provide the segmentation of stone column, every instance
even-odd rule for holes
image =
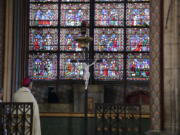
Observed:
[[[5,29],[4,28],[5,22],[4,24],[5,20],[5,0],[0,0],[0,21],[1,19],[0,24],[0,88],[3,88],[3,59],[4,57],[3,56],[4,52],[3,54],[4,50],[3,52],[4,48],[4,36],[5,30],[4,32]]]
[[[4,55],[4,79],[3,77],[4,85],[4,100],[7,101],[11,101],[13,92],[17,90],[21,85],[21,81],[24,76],[25,76],[27,72],[23,71],[26,69],[25,64],[26,66],[24,59],[26,56],[27,43],[28,43],[27,38],[27,24],[28,24],[27,20],[28,12],[27,14],[28,1],[26,0],[20,0],[16,1],[12,0],[5,0],[6,4],[5,29],[5,39],[4,50],[5,48]]]
[[[20,86],[21,88],[22,80],[25,76],[27,76],[28,71],[27,70],[27,60],[25,61],[26,56],[27,58],[27,53],[28,45],[29,41],[27,40],[28,34],[29,31],[27,26],[29,25],[28,18],[28,1],[30,0],[18,0],[12,5],[14,5],[13,16],[14,16],[13,23],[13,60],[13,70],[12,81],[13,79],[12,86],[12,90],[13,92],[19,89]]]
[[[161,55],[161,45],[162,47],[161,40],[161,0],[151,0],[150,7],[150,16],[151,20],[150,29],[150,59],[151,63],[150,67],[150,92],[151,90],[150,99],[150,107],[151,123],[151,127],[149,132],[148,133],[148,134],[152,134],[154,135],[159,133],[160,132],[161,124],[161,111],[160,107],[161,105],[160,101],[161,89],[161,75],[160,77],[161,71],[160,59]]]
[[[164,126],[165,126],[165,130],[163,134],[170,135],[178,135],[180,134],[179,130],[180,126],[180,116],[179,118],[180,112],[179,108],[180,104],[179,99],[180,91],[180,86],[179,82],[180,76],[180,68],[179,70],[180,64],[179,58],[180,54],[180,43],[178,39],[180,37],[178,34],[178,30],[179,32],[180,28],[178,25],[178,18],[180,22],[180,20],[178,14],[180,15],[178,12],[180,6],[177,4],[180,3],[179,0],[165,0],[164,3],[164,54],[164,117],[165,121]]]
[[[4,101],[10,101],[11,93],[11,88],[12,74],[13,70],[12,65],[12,59],[13,53],[12,55],[13,43],[13,0],[6,0],[6,9],[5,26],[5,39],[4,50],[5,48],[4,53],[4,73],[3,77],[5,78],[3,78],[4,84],[3,82],[4,90]]]

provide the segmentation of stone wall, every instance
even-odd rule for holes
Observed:
[[[84,89],[84,85],[82,84],[63,84],[51,81],[47,82],[41,81],[34,81],[33,86],[33,93],[35,96],[37,100],[40,105],[40,111],[43,112],[84,112],[84,93],[85,95]],[[124,103],[124,86],[121,84],[105,84],[107,85],[100,84],[102,85],[89,85],[88,92],[88,97],[90,101],[89,101],[92,106],[92,108],[89,112],[94,112],[95,103]],[[49,95],[49,88],[53,88],[55,93],[58,98],[58,101],[52,102],[48,99]],[[133,87],[136,90],[140,88],[144,90],[147,90],[146,84],[143,85],[143,87],[136,85],[134,86],[132,83],[131,87],[127,87],[132,91]]]
[[[178,120],[178,125],[177,125],[179,129],[177,129],[179,134],[180,132],[180,102],[179,104],[180,100],[180,97],[179,99],[180,95],[180,86],[179,82],[180,78],[180,69],[178,68],[179,73],[178,71],[179,74],[178,79],[179,88],[178,86],[178,96],[177,94],[178,98],[176,102],[178,103],[178,113],[177,116],[178,114],[177,122]],[[177,31],[178,36],[177,45],[179,49],[179,53],[180,51],[180,1],[179,0],[176,2],[178,2],[177,6],[179,6],[177,8],[178,12],[177,10],[178,16],[177,14],[178,18],[177,20],[178,26],[178,33]],[[178,63],[180,66],[180,61]],[[179,55],[178,57],[180,57]]]
[[[77,112],[81,113],[84,112],[84,85],[74,84],[62,84],[54,82],[52,82],[34,81],[33,86],[33,91],[32,91],[36,98],[39,104],[40,110],[40,112],[64,112],[68,113]],[[100,85],[98,86],[94,85],[90,85],[88,91],[88,98],[89,96],[92,100],[93,98],[93,103],[103,103],[104,101],[104,86]],[[50,93],[49,88],[53,88],[54,89],[53,91],[55,94],[57,98],[57,101],[50,101]],[[54,97],[55,96],[51,97],[54,98]]]

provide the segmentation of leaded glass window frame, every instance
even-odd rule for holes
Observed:
[[[142,81],[146,82],[150,79],[128,79],[128,72],[127,74],[128,69],[127,64],[128,66],[128,55],[131,54],[146,54],[150,55],[149,44],[149,40],[148,43],[148,48],[145,47],[144,51],[134,51],[130,49],[127,48],[128,38],[127,36],[128,30],[135,29],[139,30],[142,29],[148,29],[149,31],[149,24],[146,23],[146,24],[134,26],[130,26],[127,22],[126,17],[128,14],[128,8],[127,10],[128,5],[138,5],[146,4],[146,5],[150,4],[150,1],[146,0],[141,0],[143,1],[137,0],[114,0],[110,1],[102,0],[90,0],[88,3],[88,0],[84,1],[79,1],[77,2],[73,1],[65,2],[65,0],[61,1],[62,0],[53,0],[56,2],[50,2],[46,0],[46,2],[40,2],[42,5],[45,4],[57,4],[58,6],[58,20],[57,26],[42,26],[45,24],[49,25],[48,21],[43,24],[42,21],[40,27],[36,26],[28,26],[29,30],[36,29],[56,29],[58,32],[58,40],[57,49],[53,50],[54,49],[40,50],[35,50],[29,49],[28,51],[28,55],[47,53],[52,54],[57,54],[57,78],[55,79],[49,79],[54,81],[68,82],[69,84],[69,81],[74,82],[83,82],[82,78],[68,78],[62,77],[62,79],[60,78],[61,68],[60,59],[61,61],[60,55],[63,54],[73,53],[77,54],[78,53],[82,53],[82,51],[80,50],[73,50],[73,49],[69,51],[61,50],[60,41],[61,43],[60,37],[61,29],[78,29],[81,27],[79,26],[65,26],[61,25],[61,11],[62,5],[75,4],[84,4],[89,5],[89,29],[88,33],[90,37],[94,37],[95,40],[95,30],[102,29],[122,29],[123,33],[124,49],[120,49],[120,51],[96,51],[95,46],[96,46],[95,42],[91,42],[91,46],[89,48],[89,56],[90,60],[95,58],[97,54],[101,55],[111,54],[109,55],[116,54],[122,54],[123,56],[123,65],[119,65],[122,67],[123,75],[123,76],[118,79],[98,79],[102,77],[95,74],[95,67],[98,67],[98,64],[93,67],[90,68],[91,75],[90,79],[90,83],[93,84],[98,84],[99,82],[104,83],[119,83],[120,81],[124,82],[129,81]],[[116,22],[116,21],[110,23],[115,24],[115,25],[104,26],[96,25],[95,19],[96,21],[96,15],[95,11],[96,5],[103,5],[113,4],[115,5],[120,4],[118,5],[124,5],[119,7],[124,7],[124,11],[122,16],[124,16],[123,20],[120,20],[124,23],[122,24],[121,22],[118,26]],[[31,73],[29,72],[30,66],[30,62],[28,62],[28,75],[31,76]],[[47,79],[39,78],[34,78],[32,79],[39,80],[45,80]],[[38,4],[39,2],[29,2],[29,5],[37,3]],[[79,70],[79,75],[82,76],[82,72],[81,74]],[[29,34],[28,37],[28,41],[30,41]],[[30,13],[30,8],[29,11]]]

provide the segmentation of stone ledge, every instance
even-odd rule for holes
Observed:
[[[180,135],[180,131],[173,131],[175,132],[171,131],[166,131],[154,130],[150,130],[148,131],[144,134],[149,135]]]
[[[160,135],[180,135],[180,132],[178,131],[172,132],[174,131],[162,131]]]
[[[145,133],[147,135],[161,135],[161,131],[159,130],[150,130]]]

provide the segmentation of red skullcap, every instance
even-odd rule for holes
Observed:
[[[31,79],[27,77],[25,79],[24,77],[22,84],[23,86],[27,86],[31,83]]]

